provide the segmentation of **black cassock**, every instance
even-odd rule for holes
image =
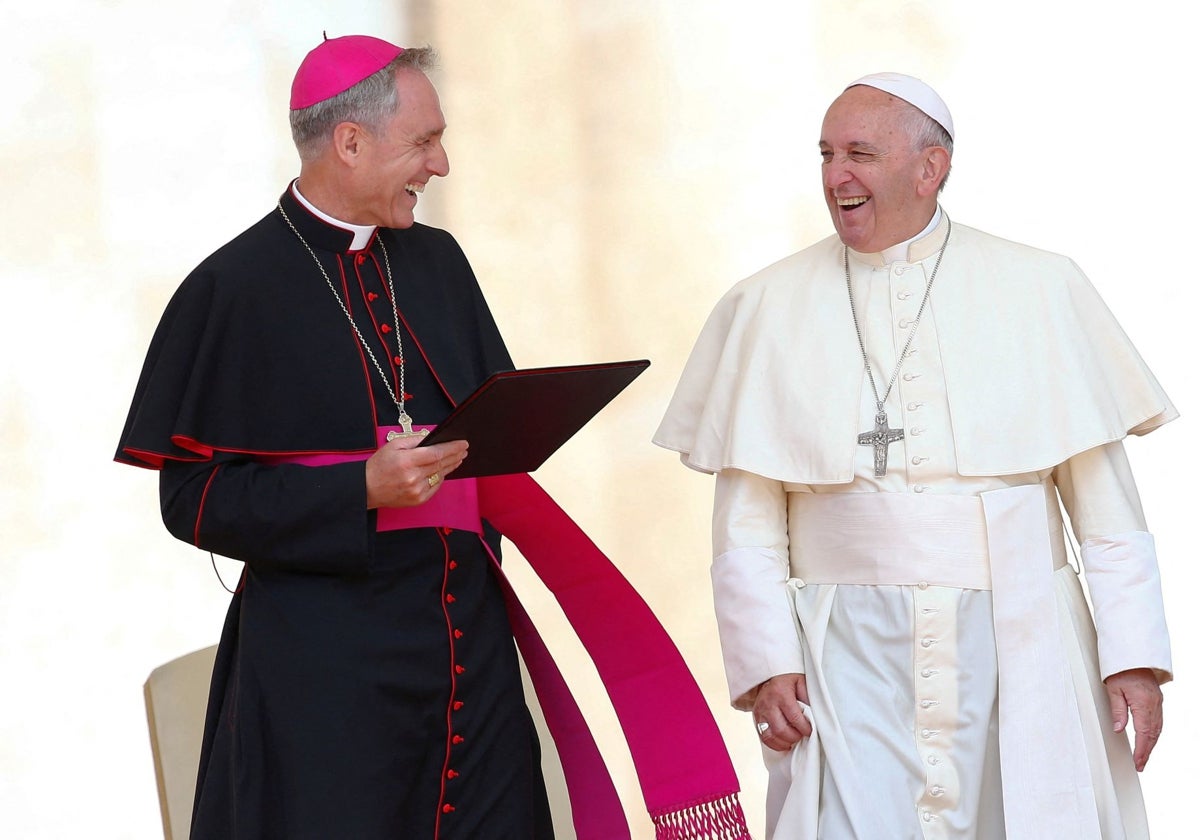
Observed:
[[[363,461],[320,467],[269,463],[272,456],[372,451],[377,425],[396,425],[396,408],[312,257],[276,210],[208,258],[188,276],[167,307],[150,347],[116,458],[122,462],[159,469],[163,521],[178,538],[246,563],[242,585],[230,605],[213,672],[191,837],[236,840],[259,838],[473,838],[548,838],[552,836],[536,736],[524,702],[510,624],[482,542],[473,533],[430,528],[375,532],[375,513],[367,511]],[[364,251],[348,251],[352,235],[313,216],[287,191],[281,205],[313,250],[396,391],[398,382],[397,330],[403,339],[407,410],[417,424],[435,424],[491,373],[513,367],[468,263],[449,233],[417,224],[406,230],[380,229]],[[391,264],[400,322],[395,324],[387,286],[384,248]],[[498,535],[488,528],[488,540],[498,555]]]

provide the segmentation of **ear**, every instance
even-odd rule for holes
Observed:
[[[921,176],[918,186],[918,194],[922,197],[935,196],[950,167],[950,156],[946,149],[940,146],[930,146],[925,149],[923,153]]]
[[[356,165],[363,148],[365,137],[365,131],[359,124],[352,122],[342,122],[335,126],[333,132],[332,147],[334,152],[343,163],[352,167]]]

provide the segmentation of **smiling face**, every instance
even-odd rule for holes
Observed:
[[[949,164],[948,153],[939,147],[915,150],[904,111],[913,107],[881,90],[861,85],[848,89],[832,103],[823,121],[820,144],[825,200],[841,242],[861,253],[875,253],[917,235],[932,218],[937,202],[937,188]]]
[[[409,228],[414,222],[414,211],[419,195],[433,176],[447,176],[449,169],[448,157],[441,141],[446,125],[437,94],[430,80],[421,71],[406,69],[397,73],[396,84],[399,104],[396,113],[376,130],[362,128],[354,166],[353,191],[355,197],[352,222],[395,228]]]

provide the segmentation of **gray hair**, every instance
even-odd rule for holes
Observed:
[[[901,101],[902,111],[901,124],[909,137],[914,151],[920,151],[931,146],[937,146],[945,148],[950,158],[953,154],[953,140],[946,129],[942,125],[914,106]],[[939,187],[939,193],[943,190],[949,177],[949,168]]]
[[[396,90],[396,77],[402,70],[411,70],[426,73],[436,66],[437,55],[431,47],[407,48],[384,67],[343,92],[305,108],[288,111],[293,140],[302,161],[310,160],[318,156],[332,136],[333,129],[342,122],[354,122],[376,131],[396,113],[399,103]]]

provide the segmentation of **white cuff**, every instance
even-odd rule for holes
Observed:
[[[777,674],[805,672],[796,622],[787,593],[788,562],[775,551],[765,548],[734,548],[715,558],[711,570],[717,621],[730,697],[733,707],[745,710],[753,705],[755,687]]]
[[[1153,535],[1143,531],[1131,531],[1115,535],[1086,540],[1081,546],[1082,560],[1097,627],[1099,660],[1102,678],[1133,668],[1153,668],[1161,683],[1172,679],[1172,664]]]

